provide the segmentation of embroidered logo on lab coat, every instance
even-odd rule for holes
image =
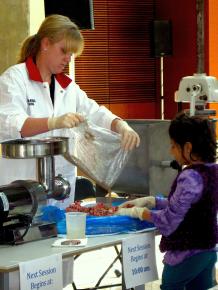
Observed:
[[[29,106],[34,106],[36,101],[35,99],[27,99],[27,102]]]

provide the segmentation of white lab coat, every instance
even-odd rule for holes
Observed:
[[[103,127],[110,129],[112,120],[118,117],[111,113],[106,107],[98,105],[95,101],[88,98],[85,92],[81,90],[75,82],[71,81],[69,77],[65,75],[59,75],[58,80],[55,79],[54,107],[50,97],[49,84],[41,81],[41,77],[35,65],[30,58],[26,63],[17,64],[11,67],[4,72],[0,78],[0,141],[21,138],[20,132],[25,120],[29,117],[41,118],[46,117],[59,116],[69,112],[77,112],[85,115],[93,122]],[[36,180],[36,160],[32,159],[10,159],[0,158],[0,185],[7,184],[18,179],[32,179]],[[70,181],[71,187],[71,193],[70,198],[60,201],[51,200],[50,203],[58,206],[63,209],[70,204],[74,199],[75,180],[76,168],[72,164],[65,160],[63,156],[55,156],[55,160],[56,176],[59,172]],[[55,136],[61,136],[65,130],[60,129],[33,136],[39,138]]]

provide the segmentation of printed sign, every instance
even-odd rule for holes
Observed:
[[[153,281],[158,279],[155,254],[155,239],[154,232],[150,232],[146,233],[140,234],[130,238],[124,239],[122,243],[123,263],[123,267],[125,283],[127,289],[137,287],[135,286],[143,285],[148,282]]]
[[[25,290],[63,290],[63,284],[62,261],[62,256],[58,254],[59,255],[54,255],[47,257],[33,260],[26,262],[22,262],[19,264],[20,272],[20,289]]]

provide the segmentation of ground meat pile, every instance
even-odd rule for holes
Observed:
[[[66,212],[74,211],[75,212],[84,212],[92,216],[108,216],[112,215],[117,211],[118,207],[116,206],[109,207],[105,205],[102,203],[97,203],[95,206],[89,207],[82,206],[80,201],[76,201],[76,202],[71,204],[70,206],[66,208]]]

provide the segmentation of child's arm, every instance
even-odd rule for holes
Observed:
[[[192,204],[198,201],[202,194],[203,186],[203,182],[202,178],[199,173],[193,170],[185,170],[180,176],[177,181],[177,186],[175,191],[171,198],[166,207],[160,210],[150,210],[145,207],[140,207],[142,208],[136,206],[132,208],[120,208],[116,214],[121,215],[125,215],[153,222],[160,232],[163,235],[167,236],[174,232],[179,225],[183,220],[186,214],[190,208]],[[160,202],[167,202],[164,200]]]
[[[156,204],[155,209],[159,210],[162,209],[166,208],[168,205],[168,199],[164,197],[162,197],[156,196],[155,201],[156,199]]]

